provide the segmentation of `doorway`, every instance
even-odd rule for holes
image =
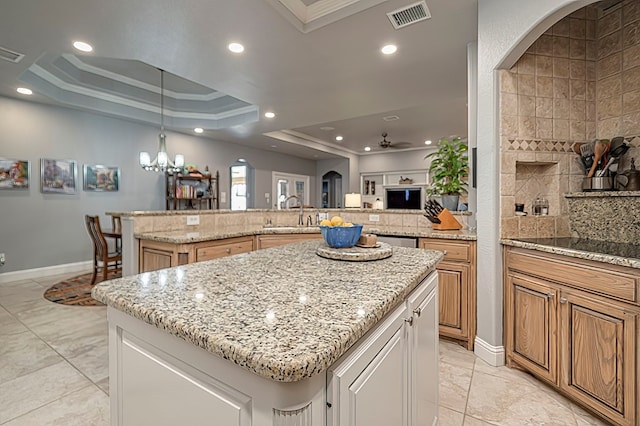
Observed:
[[[342,208],[342,175],[334,171],[330,171],[323,175],[322,180],[322,208]]]
[[[231,210],[245,210],[253,207],[254,192],[253,189],[253,168],[244,160],[240,159],[230,166],[230,206]]]

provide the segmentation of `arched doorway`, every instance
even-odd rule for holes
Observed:
[[[338,208],[342,207],[342,175],[334,171],[331,171],[323,175],[322,180],[322,208]]]

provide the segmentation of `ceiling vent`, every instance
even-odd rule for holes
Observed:
[[[1,46],[0,47],[0,59],[2,59],[10,62],[17,63],[21,61],[24,57],[26,55],[12,51]]]
[[[429,19],[431,15],[425,1],[421,1],[394,11],[387,13],[388,17],[395,29],[399,29],[414,23]]]

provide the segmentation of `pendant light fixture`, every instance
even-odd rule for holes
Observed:
[[[140,166],[145,170],[149,171],[175,173],[182,172],[184,165],[184,156],[180,154],[177,154],[174,161],[169,160],[166,150],[166,137],[164,131],[164,70],[160,69],[161,77],[161,124],[159,136],[159,149],[157,154],[152,162],[148,152],[140,152],[139,158]]]

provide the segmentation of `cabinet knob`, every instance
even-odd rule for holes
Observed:
[[[409,323],[410,327],[413,323],[414,318],[412,317],[408,317],[410,318],[405,318],[404,321],[408,323]]]
[[[422,309],[421,308],[417,308],[413,310],[413,313],[417,315],[419,317],[420,317]]]
[[[560,298],[560,303],[564,304],[567,303],[567,298],[563,297]]]
[[[229,248],[227,248],[226,251],[226,253],[230,254],[231,253],[231,249]]]
[[[552,299],[550,298],[554,297],[554,293],[550,293],[552,292],[548,293],[547,293],[546,297],[549,299]]]

